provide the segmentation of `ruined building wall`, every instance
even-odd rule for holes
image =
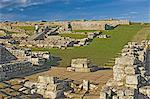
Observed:
[[[135,43],[137,42],[129,42],[127,46],[126,44],[122,51],[122,55],[115,60],[115,64],[113,67],[113,78],[109,80],[108,81],[103,87],[100,93],[100,99],[149,99],[150,97],[150,68],[149,60],[150,62],[150,51],[149,47],[150,45],[150,41],[144,41],[140,44]]]
[[[14,28],[10,26],[35,26],[35,24],[49,26],[60,26],[64,28],[66,30],[68,30],[68,22],[70,22],[71,26],[72,26],[72,30],[105,30],[105,25],[107,24],[113,26],[115,26],[121,24],[125,24],[129,25],[131,23],[127,20],[107,20],[103,21],[65,21],[51,22],[23,22],[7,23],[0,23],[1,28],[3,27],[4,29],[8,29],[3,26],[9,26],[9,28]],[[22,31],[21,29],[18,31]]]

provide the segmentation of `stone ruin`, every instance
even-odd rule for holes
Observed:
[[[122,55],[115,60],[115,64],[113,67],[113,78],[109,80],[108,81],[102,88],[101,92],[100,93],[100,99],[149,99],[150,97],[150,48],[149,50],[150,45],[150,41],[143,41],[143,42],[139,44],[135,42],[129,42],[128,45],[125,45],[122,51]]]
[[[23,49],[11,48],[7,48],[11,53],[17,57],[17,59],[22,60],[26,60],[32,63],[32,65],[41,66],[43,66],[47,60],[48,61],[49,61],[53,59],[51,55],[50,56],[50,52],[33,52],[29,49]]]
[[[38,78],[38,82],[29,82],[29,81],[24,83],[24,87],[18,90],[23,91],[23,93],[30,94],[28,93],[33,94],[35,94],[36,93],[41,95],[45,98],[56,99],[63,99],[65,96],[65,92],[68,92],[74,90],[71,87],[71,82],[73,81],[69,80],[62,80],[56,77],[46,76],[39,76]]]
[[[32,52],[28,50],[22,50],[10,48],[7,48],[7,49],[1,45],[0,46],[0,81],[5,80],[16,77],[23,74],[29,74],[37,70],[44,68],[47,68],[44,66],[46,62],[51,60],[51,58],[49,57],[51,57],[49,53],[46,54],[46,53],[39,54],[35,55],[35,54],[31,54]],[[34,55],[34,57],[32,56]]]
[[[99,35],[98,38],[110,38],[112,36],[108,35]]]
[[[89,60],[85,58],[79,58],[77,59],[72,59],[71,63],[71,67],[67,67],[68,72],[69,71],[80,72],[93,72],[98,70],[98,67],[91,64],[90,60]]]

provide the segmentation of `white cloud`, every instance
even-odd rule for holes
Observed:
[[[58,1],[64,1],[65,3],[70,1],[68,0],[0,0],[0,8],[4,8],[9,6],[18,7],[26,7],[36,5],[47,3]]]
[[[21,7],[20,11],[24,11],[23,7],[22,9]]]
[[[132,14],[138,14],[138,12],[132,11],[128,13]]]

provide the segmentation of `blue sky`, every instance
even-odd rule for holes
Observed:
[[[103,19],[113,18],[118,19],[128,19],[132,21],[139,21],[150,22],[150,0],[0,0],[0,21],[8,20],[11,21],[34,21],[47,20],[45,21],[54,20],[63,20],[82,19],[88,19],[92,20]]]

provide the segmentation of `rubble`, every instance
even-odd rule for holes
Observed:
[[[67,91],[72,90],[71,85],[71,81],[69,80],[62,80],[56,77],[43,76],[39,76],[38,78],[38,82],[34,83],[36,82],[27,82],[23,85],[26,86],[22,89],[26,89],[26,87],[30,88],[31,90],[28,92],[31,93],[31,91],[34,91],[34,93],[39,93],[37,94],[43,95],[44,98],[58,99],[63,98],[65,97],[64,93],[69,92]]]
[[[8,48],[3,47],[5,46],[0,45],[0,81],[6,80],[12,78],[25,74],[29,74],[39,69],[47,68],[43,66],[46,62],[51,60],[51,58],[49,57],[51,57],[50,53],[34,54],[36,53],[32,54],[31,50],[17,49],[12,48],[14,47]]]

